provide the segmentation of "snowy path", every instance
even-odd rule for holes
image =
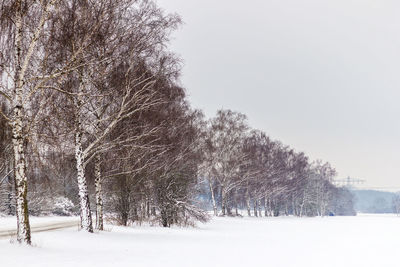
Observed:
[[[35,218],[31,219],[31,233],[37,233],[46,231],[50,231],[62,229],[75,227],[77,229],[79,225],[79,221],[78,218],[64,217],[55,217]],[[0,240],[5,238],[9,239],[16,235],[16,219],[12,217],[6,218],[0,218]]]
[[[355,217],[295,218],[217,218],[207,224],[194,228],[180,229],[182,228],[140,227],[125,228],[107,225],[105,232],[91,234],[80,232],[73,228],[50,232],[44,232],[33,235],[33,247],[20,246],[16,244],[10,244],[9,240],[0,240],[0,266],[16,266],[43,267],[50,266],[65,267],[94,266],[98,267],[121,266],[154,267],[221,267],[225,266],[320,267],[380,267],[398,267],[398,249],[400,245],[400,218],[392,215],[364,215]]]

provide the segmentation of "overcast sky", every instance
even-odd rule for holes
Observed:
[[[299,151],[304,151],[312,159],[322,159],[331,163],[338,170],[339,178],[352,177],[366,180],[364,187],[390,187],[394,190],[400,190],[400,15],[400,1],[388,0],[249,0],[245,1],[225,0],[158,0],[158,4],[168,12],[176,12],[183,18],[184,24],[173,36],[171,47],[184,61],[182,82],[194,107],[202,109],[208,117],[214,116],[217,109],[228,108],[248,115],[250,126],[264,131],[272,137],[278,139]]]

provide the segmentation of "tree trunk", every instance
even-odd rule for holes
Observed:
[[[230,205],[227,205],[226,211],[227,209],[227,214],[228,216],[232,216],[232,209]]]
[[[13,168],[12,166],[8,166],[7,173],[8,173],[7,180],[8,187],[7,192],[7,203],[6,203],[8,215],[12,215],[15,214],[15,210],[13,206],[13,183],[16,183],[13,181],[13,177],[10,172]]]
[[[246,199],[247,213],[249,217],[251,217],[251,213],[250,198],[249,189],[247,189],[246,192]]]
[[[303,213],[304,206],[304,202],[303,202],[300,204],[299,217],[302,217]]]
[[[326,212],[326,205],[324,200],[322,200],[321,203],[321,209],[320,216],[323,217],[325,216]]]
[[[232,190],[226,198],[226,205],[227,215],[229,216],[233,216],[232,210],[235,199],[235,192],[233,191],[232,193]],[[229,198],[229,202],[228,200]]]
[[[217,213],[217,206],[216,202],[213,188],[211,179],[209,177],[208,182],[209,180],[209,184],[212,200],[212,202],[214,215],[215,216],[219,215]]]
[[[25,171],[26,167],[24,145],[24,140],[22,130],[22,106],[15,106],[15,121],[13,125],[13,138],[14,160],[14,171],[16,199],[17,230],[17,241],[21,243],[31,244],[31,236],[29,218],[28,204],[27,197],[27,179]]]
[[[122,177],[118,177],[118,194],[119,192],[117,208],[118,215],[120,220],[119,223],[124,226],[127,226],[129,218],[129,213],[131,209],[130,196],[130,188],[126,176],[120,176]],[[137,219],[138,217],[138,211],[137,204],[135,204],[134,209],[134,218]]]
[[[147,196],[146,201],[146,212],[147,218],[150,218],[150,200]]]
[[[278,217],[280,213],[280,202],[278,200],[274,199],[273,202],[273,215],[274,217]]]
[[[135,205],[133,209],[133,221],[135,221],[139,219],[138,210],[137,206]]]
[[[80,96],[78,96],[75,102],[76,113],[75,140],[75,154],[77,173],[77,179],[79,192],[80,202],[80,210],[81,226],[85,231],[89,232],[93,232],[92,218],[91,215],[89,197],[87,183],[85,175],[84,162],[85,158],[83,153],[82,142],[82,130],[80,112],[81,103]]]
[[[264,198],[264,213],[265,217],[268,217],[268,200],[265,196]]]
[[[103,206],[102,191],[102,187],[101,166],[101,155],[97,153],[95,160],[95,185],[96,205],[96,229],[100,230],[104,230],[103,215]]]
[[[163,227],[169,227],[170,225],[170,211],[169,207],[165,206],[165,204],[162,204],[160,208],[161,222]]]
[[[17,231],[17,241],[20,243],[31,244],[31,236],[29,220],[29,216],[27,196],[27,184],[25,154],[24,144],[25,138],[23,131],[23,119],[24,115],[23,104],[23,81],[22,56],[22,36],[23,32],[22,5],[22,0],[16,0],[14,6],[16,12],[14,24],[15,24],[14,53],[15,60],[14,93],[13,106],[12,137],[14,157],[14,175],[16,198]]]
[[[292,203],[292,213],[294,216],[298,216],[298,214],[296,202],[293,196]]]
[[[224,189],[225,188],[221,186],[221,198],[222,196],[221,205],[222,215],[225,216],[226,214],[226,194]]]
[[[257,214],[258,206],[258,201],[256,200],[254,200],[254,208],[253,206],[254,212],[254,216],[257,217],[258,217],[258,212]]]

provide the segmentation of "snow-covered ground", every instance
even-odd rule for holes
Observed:
[[[200,267],[213,266],[266,266],[305,267],[350,266],[355,267],[364,266],[399,266],[398,251],[400,244],[400,218],[393,215],[360,215],[355,217],[295,218],[290,217],[272,218],[217,218],[197,228],[178,228],[142,227],[126,228],[107,225],[108,231],[92,234],[80,232],[73,228],[59,231],[38,233],[33,235],[33,247],[21,246],[7,240],[0,240],[0,266],[23,266],[27,267],[40,266],[74,267],[83,266],[109,267],[126,266]],[[6,221],[10,219],[0,218],[0,230]]]

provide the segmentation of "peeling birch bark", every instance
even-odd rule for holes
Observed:
[[[22,37],[23,31],[22,27],[23,22],[22,15],[22,1],[15,1],[16,14],[15,19],[15,65],[14,92],[13,106],[12,137],[14,156],[14,170],[16,198],[17,233],[17,241],[20,243],[31,244],[31,236],[29,220],[29,214],[27,196],[27,185],[26,168],[24,144],[23,121],[24,112],[23,107],[23,84],[24,86],[23,74],[25,70],[22,67]]]
[[[31,243],[31,236],[29,218],[28,204],[27,197],[27,179],[25,171],[26,167],[24,145],[24,140],[22,130],[22,107],[18,106],[15,109],[15,120],[13,126],[13,137],[14,159],[14,173],[15,179],[16,201],[17,229],[17,242],[29,244]]]
[[[81,102],[80,95],[75,100],[76,115],[75,122],[75,154],[77,173],[77,179],[79,192],[80,202],[80,210],[81,226],[85,231],[89,232],[93,232],[93,227],[91,214],[90,207],[89,197],[84,165],[85,160],[85,156],[83,152],[82,143],[82,129],[80,112]]]

